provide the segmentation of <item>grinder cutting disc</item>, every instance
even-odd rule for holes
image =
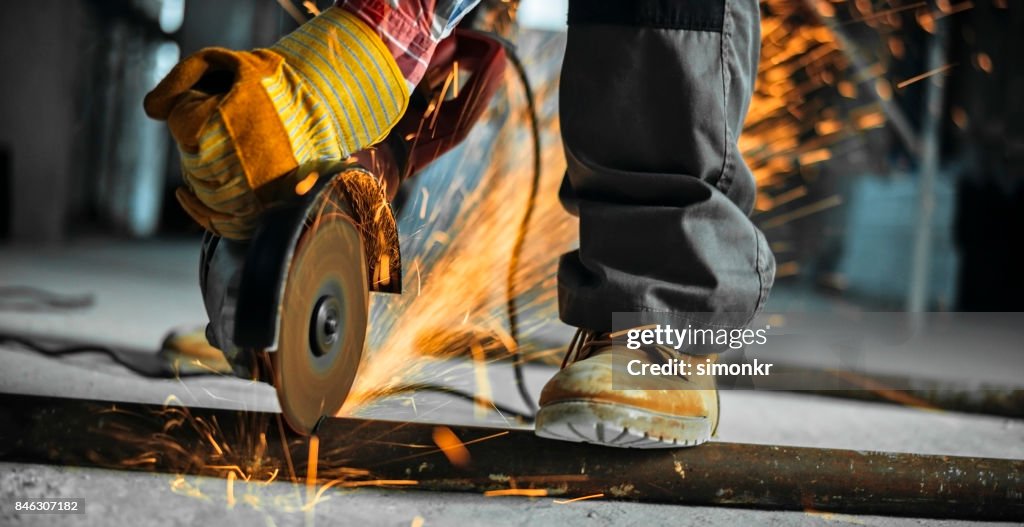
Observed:
[[[295,250],[288,274],[282,303],[278,347],[276,352],[270,353],[274,367],[274,380],[282,412],[287,422],[297,433],[308,434],[312,432],[322,417],[337,414],[351,388],[363,349],[367,325],[368,285],[366,257],[358,229],[350,215],[328,202],[316,212],[303,233]]]

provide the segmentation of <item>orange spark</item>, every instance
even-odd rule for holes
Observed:
[[[875,86],[876,92],[881,99],[887,101],[892,98],[892,89],[890,83],[885,79],[880,78],[876,79]]]
[[[885,115],[878,111],[876,111],[860,115],[855,117],[855,124],[856,128],[861,130],[879,127],[885,123]]]
[[[385,252],[381,254],[377,267],[376,274],[378,275],[375,280],[375,283],[385,286],[390,285],[391,274],[390,270],[391,266],[391,259],[390,254]]]
[[[234,494],[234,484],[236,477],[234,472],[230,472],[227,474],[226,493],[226,500],[229,508],[233,508],[236,502]]]
[[[849,81],[843,81],[838,85],[840,95],[842,95],[847,98],[851,99],[857,96],[857,86]]]
[[[843,202],[842,197],[838,195],[834,195],[830,197],[817,202],[774,217],[762,223],[762,228],[767,230],[790,222],[828,209],[839,205]]]
[[[504,489],[502,490],[493,490],[484,492],[484,496],[488,497],[505,496],[516,496],[539,497],[548,496],[548,489]]]
[[[941,18],[962,12],[973,8],[974,6],[972,1],[968,0],[954,6],[945,1],[945,6],[941,8],[942,13],[935,18]]]
[[[433,434],[433,439],[443,453],[453,465],[462,468],[468,467],[470,460],[470,454],[468,450],[458,437],[449,427],[443,426],[434,427]]]
[[[773,201],[775,206],[781,205],[803,197],[807,195],[807,187],[802,185],[802,186],[797,187],[776,196]]]
[[[893,8],[886,10],[876,12],[866,16],[852,19],[843,23],[843,25],[860,22],[864,22],[888,16],[889,15],[926,6],[927,2],[921,2]]]
[[[799,160],[801,165],[808,165],[822,162],[831,158],[831,152],[825,148],[801,154]]]
[[[488,374],[485,352],[479,342],[473,342],[470,344],[471,356],[475,374],[477,399],[474,405],[477,420],[484,420],[492,407],[483,401],[489,401],[493,399],[492,391]]]
[[[213,437],[210,432],[206,432],[205,435],[208,440],[213,447],[216,451],[219,456],[225,454],[221,447]]]
[[[320,15],[320,11],[316,4],[309,0],[303,1],[303,6],[306,7],[307,11],[315,16]]]
[[[315,434],[309,437],[309,445],[307,463],[306,481],[307,497],[308,502],[312,503],[316,488],[318,463],[319,445],[319,437]]]
[[[952,119],[959,129],[966,129],[968,122],[968,118],[966,113],[963,108],[958,106],[952,109],[951,114]]]
[[[373,486],[414,486],[420,483],[416,480],[393,480],[382,479],[378,480],[355,481],[345,482],[341,482],[336,486],[347,488],[353,488]]]
[[[897,84],[897,88],[900,89],[912,84],[944,72],[956,66],[956,63],[951,63],[920,74],[902,81]]]
[[[459,65],[458,61],[453,61],[453,71],[452,73],[454,78],[453,81],[453,98],[458,98],[459,90],[460,87],[459,82]]]
[[[840,378],[878,395],[885,399],[907,406],[936,412],[941,411],[941,409],[924,400],[914,396],[904,391],[893,389],[881,382],[871,378],[860,375],[854,372],[842,370],[827,370],[832,374]]]
[[[795,275],[799,273],[800,266],[798,262],[792,261],[777,265],[775,278],[781,278]]]
[[[319,174],[315,172],[312,172],[296,184],[295,191],[297,195],[302,196],[309,192],[313,187],[319,178]]]
[[[987,73],[991,73],[993,69],[992,61],[990,57],[987,53],[982,52],[977,54],[976,59],[979,68]]]
[[[595,494],[569,499],[563,500],[553,500],[553,503],[561,505],[564,504],[574,503],[576,502],[604,497],[604,493],[599,493]]]

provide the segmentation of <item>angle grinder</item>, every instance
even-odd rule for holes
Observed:
[[[346,162],[315,167],[285,179],[284,184],[295,186],[295,198],[266,212],[252,241],[242,243],[206,234],[200,267],[200,282],[210,322],[205,333],[209,342],[222,350],[236,375],[274,384],[284,419],[292,430],[303,435],[313,433],[322,418],[335,415],[342,408],[355,378],[366,340],[369,293],[401,293],[401,262],[395,216],[389,204],[399,184],[462,141],[483,114],[503,80],[506,61],[503,44],[485,33],[459,29],[440,44],[422,83],[413,94],[409,111],[371,155],[362,152]],[[462,79],[462,86],[453,89],[451,78]]]

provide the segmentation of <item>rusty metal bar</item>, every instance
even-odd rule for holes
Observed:
[[[845,390],[805,390],[798,392],[828,397],[890,404],[929,409],[998,416],[1019,419],[1024,418],[1024,390],[1004,388],[953,390],[955,389],[934,389],[924,388],[912,390],[872,390],[860,388],[853,388]]]
[[[538,439],[530,431],[451,426],[461,452],[457,457],[436,446],[436,425],[331,418],[319,428],[318,481],[344,487],[372,485],[450,491],[482,492],[515,489],[517,493],[571,498],[603,493],[603,498],[650,502],[929,517],[1004,520],[1024,518],[1024,461],[723,443],[682,450],[624,450]],[[273,469],[296,481],[305,481],[308,439],[285,436],[276,414],[142,405],[0,394],[0,460],[95,466],[224,477],[228,471],[239,470],[258,479]]]
[[[745,386],[756,386],[756,390],[792,392],[931,409],[990,415],[1019,419],[1024,418],[1024,386],[1016,386],[966,381],[939,380],[892,374],[871,373],[832,369],[812,368],[776,363],[772,371],[774,375],[757,378],[734,376],[732,382],[740,389]]]

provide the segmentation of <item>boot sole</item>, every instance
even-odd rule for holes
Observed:
[[[649,449],[658,448],[677,448],[697,446],[709,440],[712,434],[712,424],[707,417],[683,416],[674,416],[625,405],[582,400],[570,400],[546,405],[539,410],[536,417],[535,432],[539,437],[573,442],[583,442],[613,447]]]

